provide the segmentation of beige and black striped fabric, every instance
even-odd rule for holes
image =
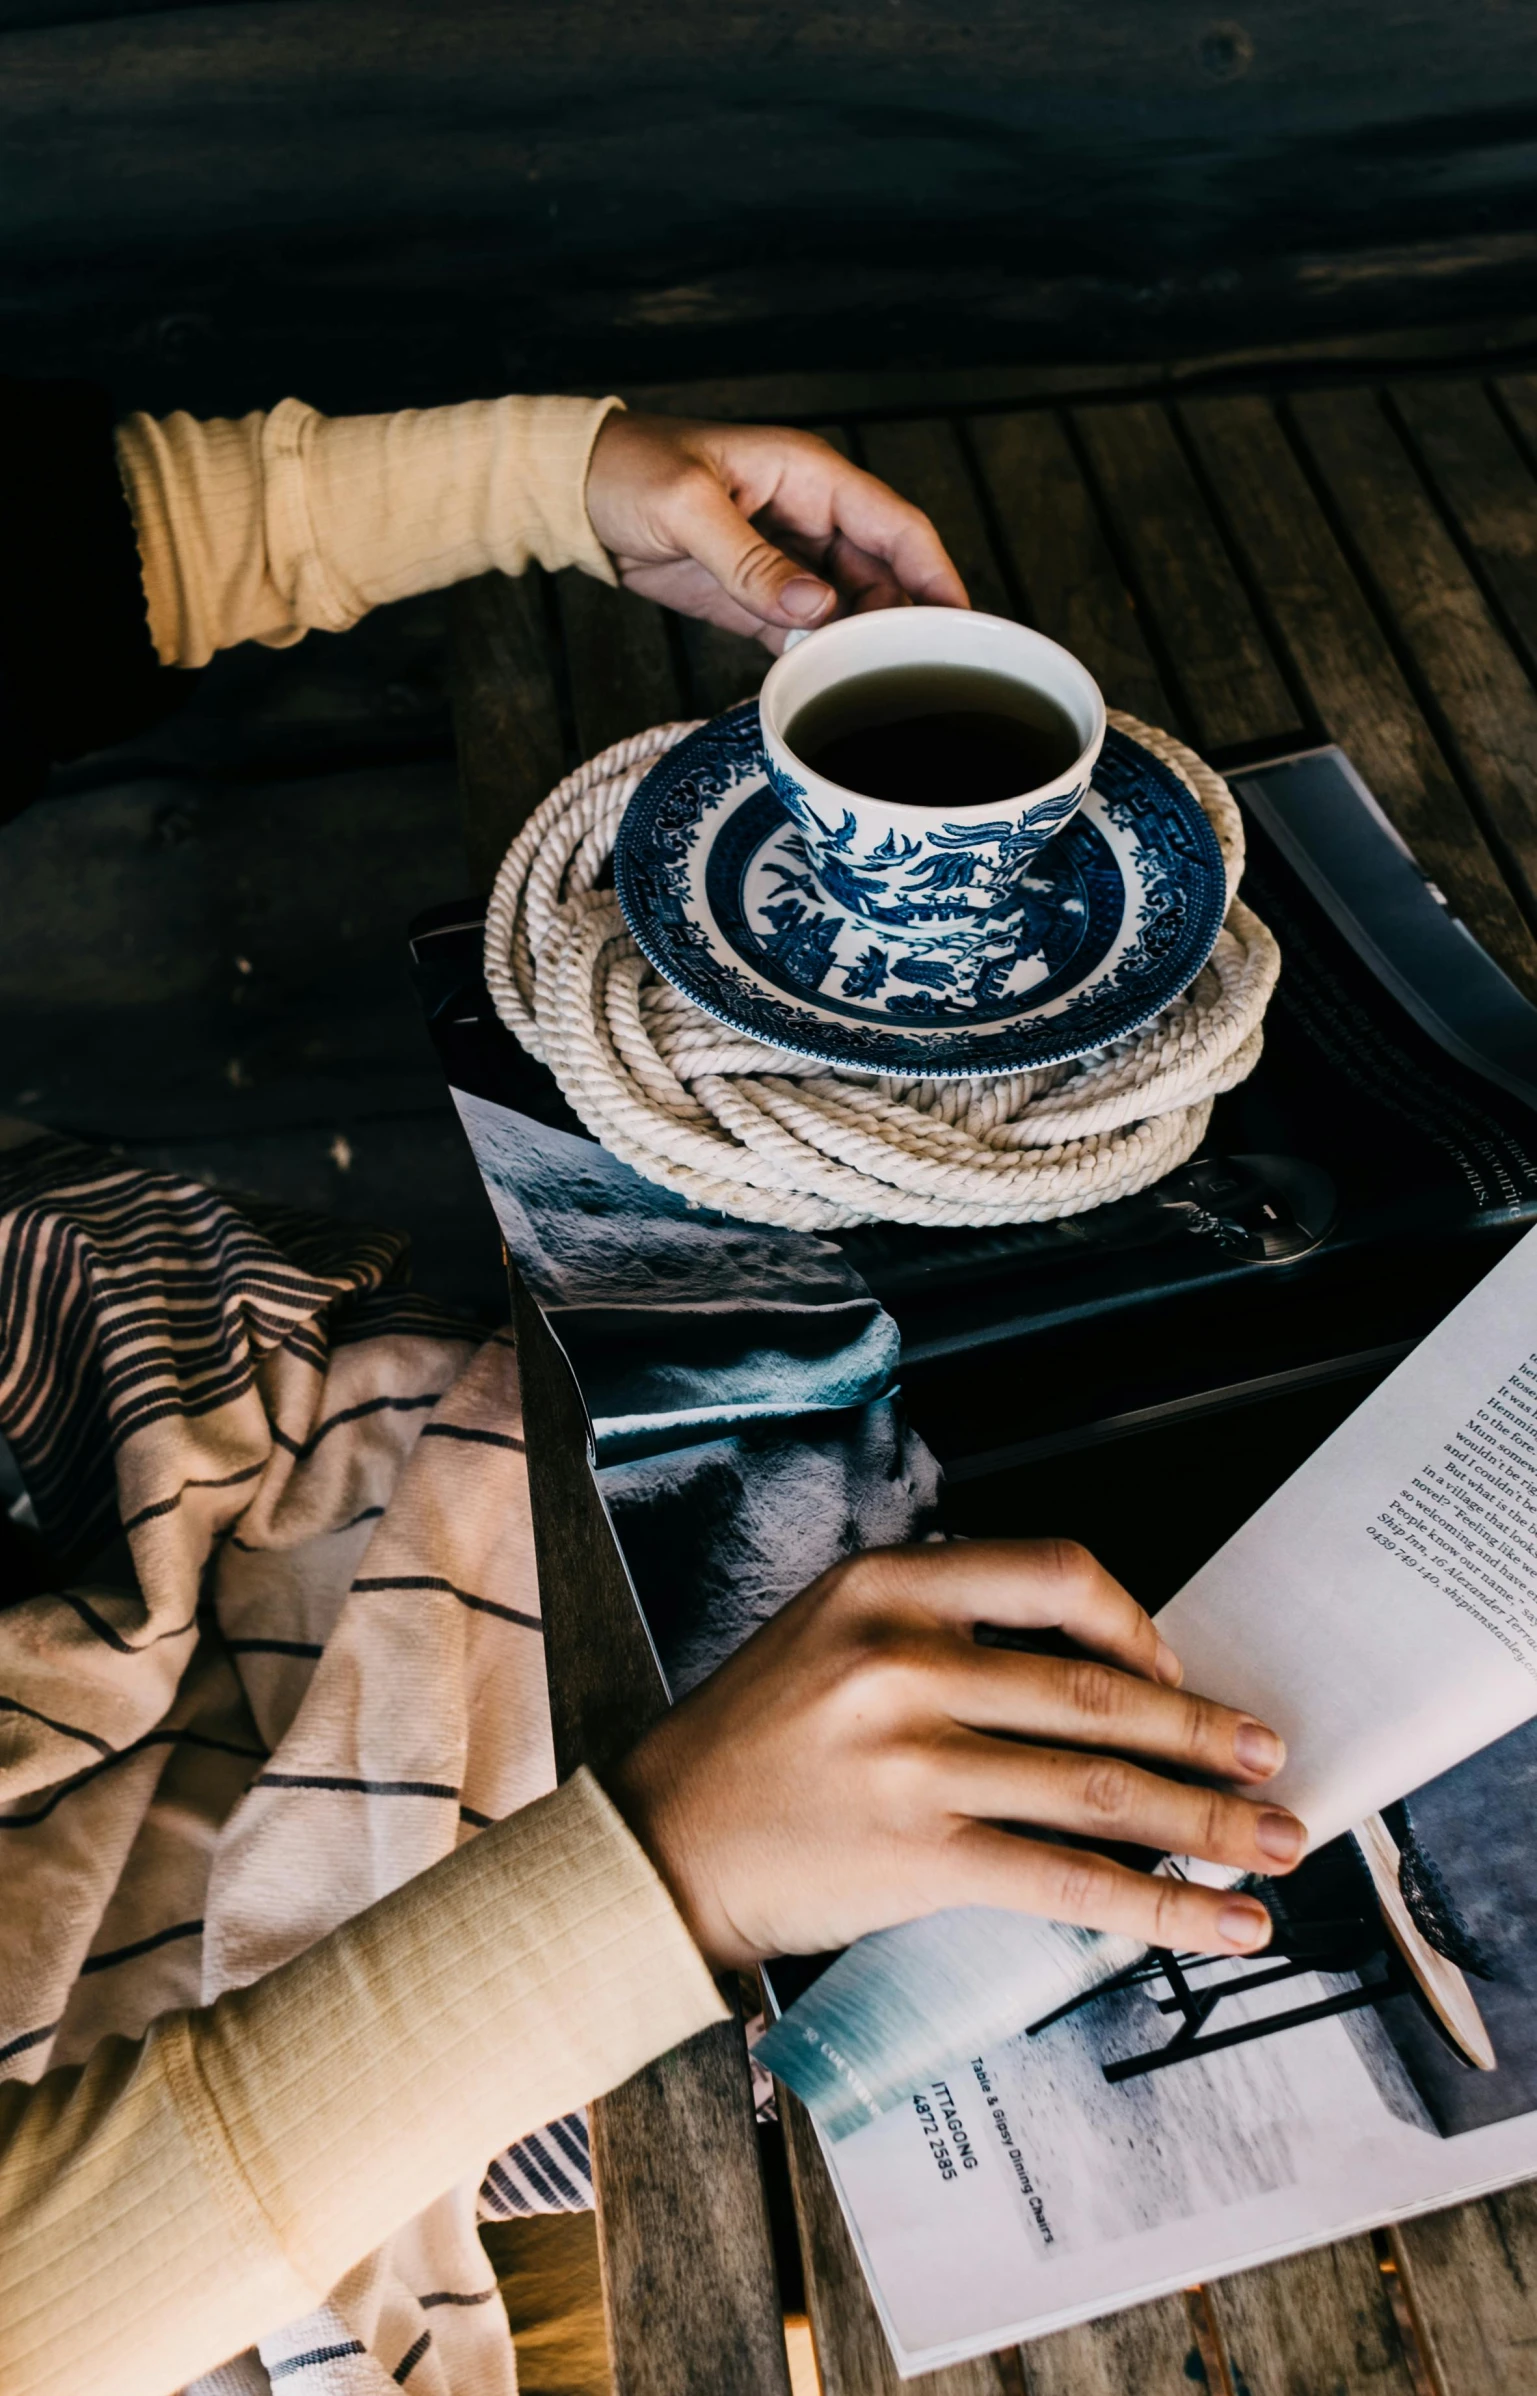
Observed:
[[[554,1782],[516,1366],[510,1339],[454,1320],[409,1290],[399,1239],[242,1204],[22,1125],[0,1124],[0,1430],[21,1488],[11,1515],[31,1527],[29,1575],[0,1594],[0,2075],[34,2079],[114,2033],[138,2036],[156,2016],[249,1983]],[[591,2204],[585,2122],[574,2116],[490,2161],[484,2181],[432,2206],[334,2291],[326,2307],[220,2372],[206,2390],[338,2396],[409,2386],[415,2396],[512,2396],[515,2363],[476,2220]]]

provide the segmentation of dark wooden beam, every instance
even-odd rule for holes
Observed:
[[[132,402],[226,407],[270,403],[297,378],[321,406],[366,405],[500,386],[755,372],[788,365],[1168,356],[1526,307],[1537,246],[1537,167],[1527,131],[1537,87],[1537,22],[1528,11],[1433,0],[1391,16],[1355,0],[1254,0],[1222,18],[1137,0],[903,0],[902,6],[694,0],[638,9],[621,0],[232,0],[196,7],[16,0],[0,9],[0,156],[8,162],[0,335],[12,364],[91,366]]]

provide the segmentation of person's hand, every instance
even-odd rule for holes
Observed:
[[[1307,1836],[1296,1816],[1212,1784],[1263,1782],[1283,1761],[1282,1741],[1255,1720],[1180,1691],[1181,1668],[1145,1612],[1082,1548],[1061,1541],[988,1541],[875,1552],[834,1568],[794,1600],[653,1729],[610,1778],[613,1797],[663,1877],[703,1953],[719,1967],[841,1947],[858,1935],[943,1908],[975,1904],[1018,1909],[1176,1949],[1247,1954],[1267,1943],[1270,1921],[1259,1900],[1136,1871],[1087,1845],[1057,1844],[1052,1834],[1191,1855],[1272,1877],[1299,1861]],[[975,1643],[976,1626],[1065,1633],[1083,1656],[1022,1653]]]
[[[790,630],[816,627],[834,615],[915,602],[966,608],[967,594],[933,527],[920,511],[809,432],[615,412],[603,424],[592,455],[586,494],[590,520],[626,587],[681,612],[759,639],[777,653]]]

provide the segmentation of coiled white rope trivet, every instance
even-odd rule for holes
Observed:
[[[1225,864],[1229,905],[1211,960],[1186,993],[1136,1034],[1065,1065],[971,1080],[908,1078],[832,1069],[729,1030],[655,975],[629,937],[615,893],[596,888],[627,804],[647,768],[697,725],[665,724],[610,747],[566,778],[535,811],[504,857],[487,914],[484,971],[498,1014],[528,1052],[549,1066],[572,1109],[603,1144],[646,1176],[694,1201],[745,1219],[813,1231],[879,1220],[951,1228],[1050,1220],[1138,1192],[1189,1158],[1204,1135],[1214,1097],[1243,1081],[1260,1058],[1262,1018],[1280,968],[1273,936],[1235,894],[1244,863],[1241,816],[1224,780],[1181,743],[1127,715],[1111,713],[1110,722],[1163,760],[1194,793],[1211,819]]]

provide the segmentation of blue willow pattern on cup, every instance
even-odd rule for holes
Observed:
[[[727,946],[793,999],[815,990],[820,1007],[861,1022],[873,1013],[920,1022],[992,1023],[1017,1017],[1026,990],[1034,1006],[1071,987],[1105,959],[1121,929],[1126,904],[1122,873],[1099,828],[1076,818],[1052,849],[1050,873],[1026,875],[1007,916],[905,926],[895,938],[884,924],[828,906],[799,830],[783,820],[774,791],[764,788],[741,800],[711,838],[703,876],[709,912]]]
[[[815,857],[807,854],[806,866],[828,899],[898,933],[910,927],[949,922],[980,924],[1014,915],[1022,903],[1020,868],[1041,850],[1080,805],[1083,784],[980,824],[941,823],[916,834],[891,830],[861,849],[856,811],[845,807],[837,825],[822,820],[805,787],[765,753],[764,766],[771,786],[787,812],[818,845]]]
[[[1108,731],[1087,801],[1025,883],[1018,904],[980,939],[974,916],[962,926],[940,917],[887,941],[866,914],[830,907],[811,875],[783,793],[772,790],[755,705],[750,702],[705,725],[657,763],[631,799],[614,848],[615,884],[631,934],[653,967],[717,1020],[766,1043],[853,1069],[913,1074],[989,1074],[1056,1064],[1131,1034],[1185,990],[1208,958],[1226,907],[1225,877],[1215,836],[1200,803],[1172,771],[1122,733]],[[1113,854],[1103,826],[1117,828],[1131,862]],[[1013,988],[1026,962],[1035,978]],[[1131,934],[1116,947],[1130,909]]]

